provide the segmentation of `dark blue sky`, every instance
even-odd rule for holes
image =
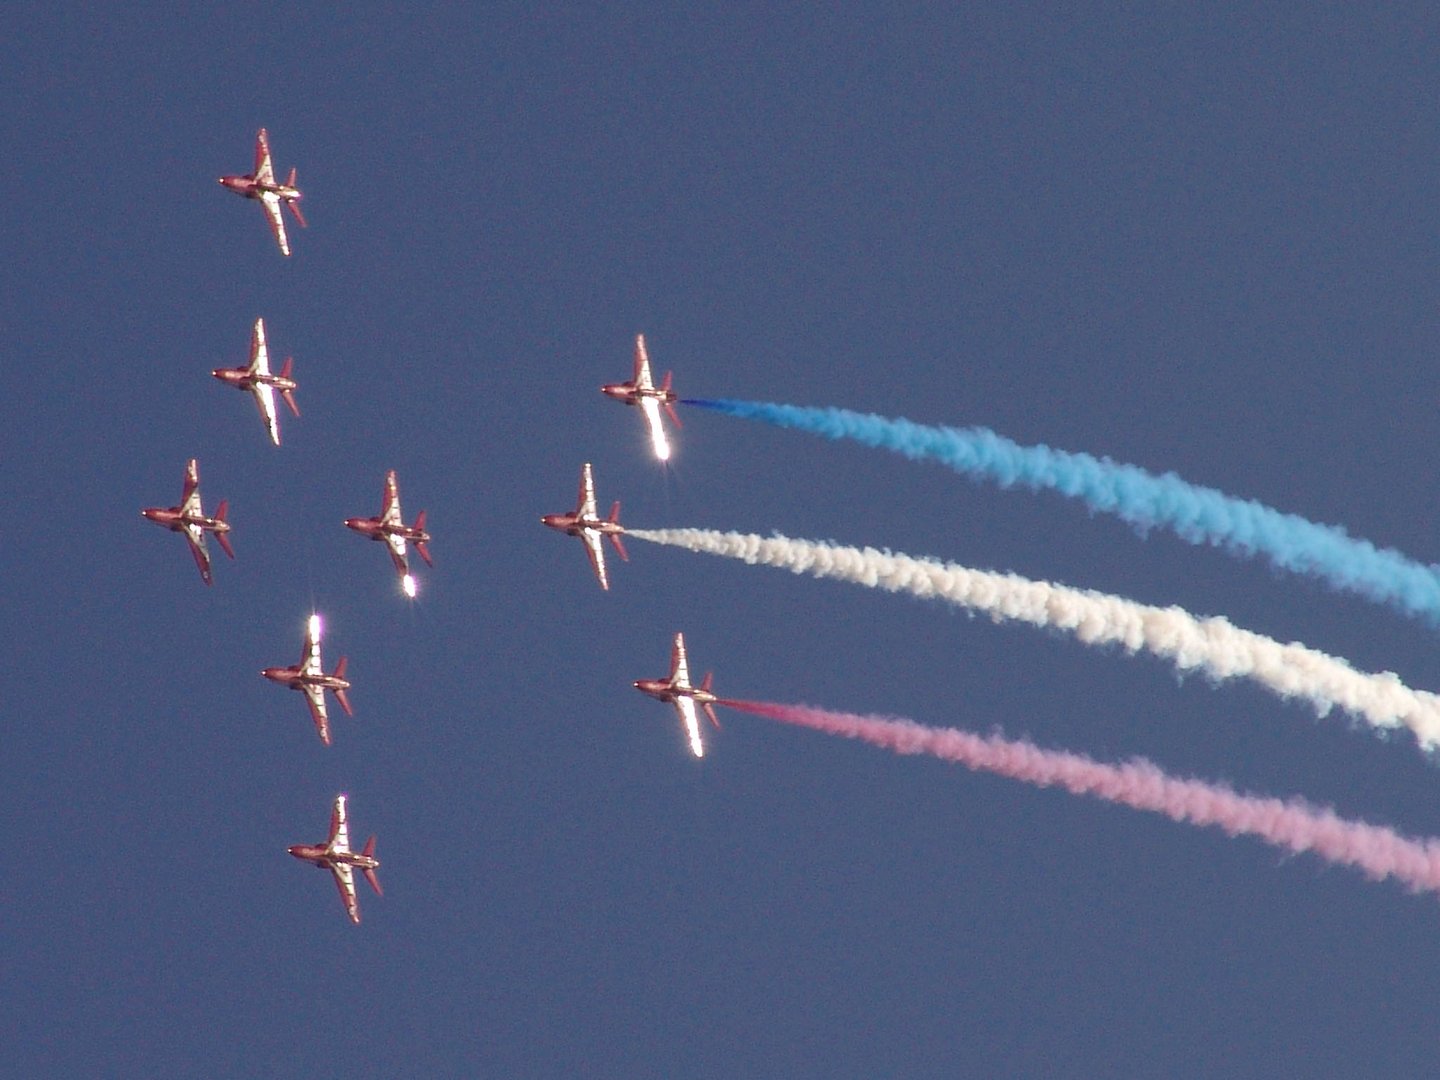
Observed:
[[[684,394],[834,404],[1002,433],[1166,470],[1432,558],[1440,394],[1435,247],[1439,23],[1427,5],[1293,13],[1011,6],[1003,13],[824,14],[733,6],[679,16],[664,4],[594,15],[491,4],[466,15],[219,5],[193,17],[144,3],[120,13],[11,17],[0,53],[5,191],[0,307],[6,397],[4,575],[0,1045],[15,1076],[1432,1076],[1440,975],[1440,904],[1258,843],[734,715],[696,763],[669,713],[628,684],[663,672],[676,628],[724,693],[1004,731],[1109,760],[1145,754],[1171,771],[1318,802],[1419,835],[1440,833],[1440,776],[1406,738],[1383,739],[1245,687],[1177,679],[1166,665],[925,604],[634,543],[608,595],[594,587],[578,544],[541,529],[538,515],[569,508],[583,459],[632,525],[733,528],[886,546],[1210,613],[1435,687],[1436,632],[1310,582],[1095,516],[1062,499],[973,485],[942,469],[692,410],[668,472],[649,461],[639,419],[596,391],[626,374],[636,331]],[[311,607],[327,617],[326,657],[349,655],[356,712],[323,748],[298,697],[263,682],[259,667],[294,662]],[[331,797],[345,789],[357,841],[377,832],[386,897],[361,896],[365,924],[349,926],[330,883],[283,851],[323,837]],[[207,505],[229,498],[237,554],[204,589],[179,540],[142,521],[139,507],[175,503],[187,457],[198,456]],[[375,513],[388,467],[398,469],[407,513],[429,509],[437,565],[407,606],[381,549],[345,532],[342,518]],[[294,354],[302,415],[272,449],[250,404],[207,374],[243,362],[256,315],[277,358]],[[298,165],[309,225],[281,258],[258,211],[214,183],[247,168],[262,124],[282,171]]]

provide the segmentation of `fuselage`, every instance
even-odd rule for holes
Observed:
[[[289,667],[272,667],[261,670],[261,674],[268,679],[285,685],[294,690],[299,690],[308,685],[332,691],[342,691],[350,688],[350,682],[340,677],[322,672],[308,673],[298,666]]]
[[[254,199],[261,198],[268,194],[287,202],[299,201],[303,195],[297,187],[284,184],[266,184],[255,179],[253,175],[228,175],[220,177],[218,182],[223,186],[241,196]]]
[[[387,523],[376,517],[344,519],[345,526],[373,540],[380,541],[389,536],[397,536],[414,543],[421,544],[430,542],[431,536],[426,530],[400,523]]]
[[[216,533],[228,533],[231,528],[230,523],[202,515],[185,515],[180,506],[171,508],[146,508],[141,511],[144,517],[173,531],[185,531],[187,527],[193,527]]]
[[[617,522],[604,519],[582,516],[572,512],[559,514],[548,514],[541,517],[542,524],[573,536],[579,536],[588,531],[601,535],[623,535],[626,529]]]
[[[245,390],[250,390],[259,385],[267,385],[282,392],[298,390],[298,384],[295,380],[278,375],[253,372],[248,368],[224,368],[212,370],[212,375],[228,385]]]
[[[633,380],[620,383],[602,385],[600,389],[606,395],[631,405],[637,405],[642,400],[648,398],[663,402],[675,402],[677,398],[675,392],[661,387],[639,387]]]
[[[378,859],[361,853],[331,851],[326,845],[291,845],[287,850],[292,856],[309,862],[321,868],[328,869],[335,865],[347,865],[363,870],[377,869],[380,864]]]
[[[668,679],[644,679],[634,681],[635,688],[648,695],[665,702],[671,702],[680,697],[689,697],[699,705],[716,703],[719,699],[710,691],[687,685],[675,685]]]

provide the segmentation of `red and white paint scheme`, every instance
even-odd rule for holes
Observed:
[[[412,526],[405,525],[402,518],[396,473],[393,469],[387,473],[381,513],[378,517],[350,518],[343,521],[347,527],[375,541],[385,541],[406,595],[413,598],[416,594],[415,580],[409,571],[407,556],[407,543],[412,543],[427,566],[434,566],[428,547],[431,537],[425,529],[426,511],[421,509]]]
[[[628,557],[620,537],[625,531],[619,522],[620,503],[615,501],[608,519],[598,517],[591,463],[583,464],[577,506],[572,513],[543,515],[541,520],[544,525],[581,538],[584,544],[593,569],[602,589],[609,590],[602,546],[602,537],[608,537],[622,558],[628,562]]]
[[[224,368],[212,370],[212,375],[227,385],[252,393],[273,445],[280,446],[280,437],[275,397],[278,392],[296,418],[301,415],[293,393],[299,388],[292,377],[293,358],[287,356],[279,375],[271,374],[263,318],[257,318],[253,327],[249,366],[242,368]]]
[[[673,643],[670,676],[665,679],[638,679],[632,684],[642,692],[661,701],[667,701],[674,705],[684,725],[694,757],[703,757],[704,751],[698,723],[697,706],[704,711],[716,729],[720,727],[714,706],[718,699],[712,691],[713,673],[707,673],[699,687],[690,685],[688,666],[683,634],[677,632]]]
[[[338,794],[334,803],[328,840],[322,844],[310,845],[292,845],[287,849],[292,856],[309,862],[332,873],[351,923],[360,924],[360,913],[354,878],[354,869],[360,870],[378,896],[383,894],[376,871],[381,863],[374,856],[376,838],[372,835],[360,853],[350,851],[346,809],[347,795]]]
[[[639,405],[648,426],[655,455],[661,461],[669,460],[671,452],[660,412],[662,406],[678,429],[682,426],[674,405],[678,397],[671,387],[672,373],[667,372],[661,386],[657,387],[653,383],[643,335],[636,336],[633,377],[631,381],[601,386],[601,393],[632,406]]]
[[[181,503],[171,508],[145,508],[141,510],[143,517],[185,536],[202,578],[207,585],[213,584],[210,558],[204,537],[207,532],[214,533],[217,541],[230,559],[235,557],[228,535],[231,527],[225,520],[228,507],[227,500],[221,500],[213,517],[204,516],[199,489],[197,460],[192,458],[187,464]]]
[[[219,178],[219,184],[244,197],[257,200],[262,204],[280,249],[286,257],[291,254],[282,216],[281,205],[288,207],[302,227],[307,225],[297,203],[303,196],[296,186],[297,170],[292,168],[285,183],[277,183],[269,149],[267,132],[263,127],[257,134],[254,171],[247,175],[227,175]]]
[[[300,662],[293,667],[271,667],[262,669],[261,673],[265,678],[304,693],[321,741],[328,746],[331,742],[325,698],[325,691],[332,692],[347,715],[354,716],[347,692],[351,685],[345,678],[347,658],[342,656],[332,674],[326,674],[323,669],[320,652],[321,617],[313,613],[308,620],[306,637]]]

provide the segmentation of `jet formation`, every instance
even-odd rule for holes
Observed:
[[[199,487],[197,459],[188,460],[180,505],[168,508],[144,508],[141,512],[144,517],[173,531],[181,533],[187,541],[202,578],[207,586],[213,584],[210,558],[204,537],[207,532],[214,534],[217,541],[228,556],[234,560],[234,552],[228,537],[231,527],[225,520],[228,507],[227,500],[221,500],[212,518],[203,513]]]
[[[282,254],[288,257],[291,253],[281,210],[282,205],[288,208],[303,228],[306,224],[298,204],[303,194],[296,186],[297,170],[292,168],[284,184],[276,182],[266,130],[262,127],[257,134],[254,169],[251,174],[221,176],[218,183],[242,197],[257,200],[261,203]]]
[[[252,332],[250,362],[247,367],[214,369],[212,375],[227,385],[250,392],[253,396],[272,443],[276,446],[280,446],[280,436],[275,398],[277,392],[297,419],[301,415],[293,393],[299,388],[292,377],[293,358],[287,357],[279,375],[271,374],[263,318],[256,318]]]
[[[344,519],[345,526],[372,540],[385,542],[406,595],[413,598],[416,594],[415,578],[409,572],[407,556],[407,543],[411,543],[427,565],[433,567],[433,562],[427,546],[432,537],[425,530],[426,510],[421,510],[416,517],[413,525],[405,525],[402,518],[396,472],[393,468],[387,474],[383,497],[381,515],[374,517]]]
[[[327,746],[331,745],[325,696],[326,691],[332,692],[348,717],[354,715],[347,693],[352,684],[345,679],[348,657],[341,656],[332,675],[324,672],[320,653],[321,617],[313,613],[308,620],[306,636],[299,663],[289,667],[270,667],[260,670],[263,677],[304,694],[320,739]]]
[[[352,923],[358,924],[361,918],[354,878],[354,869],[360,870],[377,895],[383,895],[376,871],[381,863],[374,857],[376,838],[372,835],[361,852],[355,853],[350,850],[346,808],[347,796],[343,793],[336,796],[332,812],[329,836],[324,843],[312,845],[292,845],[287,849],[292,856],[331,872],[341,896],[346,912]]]

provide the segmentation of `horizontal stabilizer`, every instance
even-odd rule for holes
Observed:
[[[433,567],[433,561],[429,551],[427,543],[423,542],[418,542],[414,545],[417,552],[428,566]]]

